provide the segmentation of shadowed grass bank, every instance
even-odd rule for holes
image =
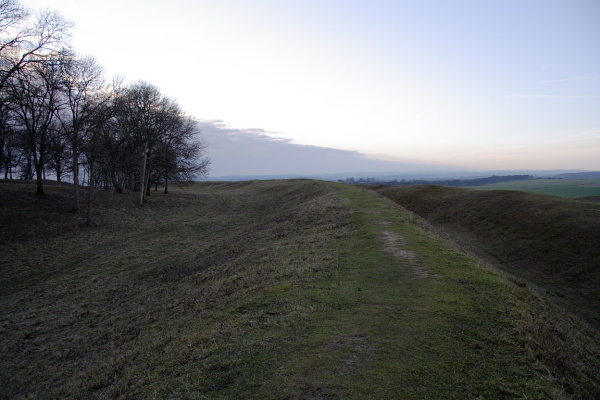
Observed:
[[[428,185],[401,188],[389,186],[376,187],[375,190],[424,218],[432,224],[442,229],[455,241],[496,263],[509,272],[540,286],[560,305],[584,318],[600,330],[600,203],[586,200],[571,199],[518,191],[478,191],[467,189]]]
[[[0,313],[0,398],[36,398],[255,399],[538,398],[591,398],[600,396],[598,334],[530,290],[526,285],[507,277],[434,237],[421,220],[373,192],[331,183],[299,180],[197,184],[176,190],[169,196],[152,196],[142,209],[126,197],[107,194],[98,209],[97,228],[86,228],[60,205],[71,194],[58,187],[48,190],[54,202],[37,215],[27,185],[1,186],[2,218],[28,206],[19,230],[43,223],[46,229],[22,232],[1,244]],[[8,226],[3,224],[3,237],[11,237]],[[60,228],[62,223],[77,230],[68,232]]]

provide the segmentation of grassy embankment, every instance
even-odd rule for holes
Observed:
[[[595,197],[600,198],[600,179],[533,179],[535,180],[515,181],[504,182],[480,186],[472,187],[472,189],[481,190],[517,190],[537,193],[570,198]]]
[[[600,330],[600,202],[563,198],[519,191],[476,191],[467,189],[428,185],[402,188],[394,187],[381,187],[376,190],[451,234],[453,239],[498,264],[504,269],[542,287],[561,305],[583,317]]]
[[[49,187],[47,198],[35,198],[31,186],[19,183],[0,183],[0,355],[0,398],[193,399],[258,398],[262,399],[467,398],[497,399],[516,398],[591,398],[600,396],[599,333],[554,307],[518,280],[511,279],[436,238],[421,220],[374,193],[343,185],[306,181],[195,184],[164,196],[152,196],[145,207],[136,208],[134,196],[103,193],[95,228],[86,228],[68,210],[69,187]]]

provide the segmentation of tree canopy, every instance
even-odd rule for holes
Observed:
[[[167,182],[175,180],[187,180],[207,174],[210,161],[205,155],[206,147],[194,118],[185,114],[175,100],[163,94],[157,86],[141,81],[126,85],[116,78],[111,84],[106,83],[101,65],[92,57],[75,54],[69,41],[72,24],[55,11],[46,10],[35,13],[24,7],[16,0],[0,0],[0,174],[6,179],[37,179],[37,194],[44,195],[43,183],[46,178],[72,181],[74,185],[74,209],[79,210],[79,186],[112,188],[120,192],[124,190],[136,190],[140,192],[138,204],[142,205],[151,184],[163,183],[167,194]]]

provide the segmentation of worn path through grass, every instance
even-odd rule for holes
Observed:
[[[434,238],[419,219],[383,199],[352,188],[343,190],[355,209],[358,229],[351,238],[353,251],[348,255],[340,284],[346,289],[341,296],[355,301],[336,313],[330,329],[334,335],[316,348],[313,355],[324,368],[314,368],[314,363],[303,356],[291,359],[294,366],[305,365],[305,372],[293,376],[309,376],[309,383],[323,382],[322,387],[334,387],[333,393],[343,393],[342,398],[542,398],[560,398],[584,380],[597,390],[598,375],[593,376],[593,367],[570,382],[560,380],[561,371],[569,356],[549,353],[560,350],[549,348],[560,342],[551,322],[544,321],[546,302],[532,294],[526,287],[513,284],[503,275]],[[598,366],[598,348],[590,361]],[[577,365],[570,365],[570,374],[578,375]],[[548,347],[540,346],[539,340],[548,340]]]
[[[0,257],[4,273],[0,281],[0,398],[189,399],[421,399],[590,398],[598,395],[598,335],[558,311],[519,282],[511,280],[436,238],[418,218],[377,194],[354,187],[315,181],[271,181],[261,182],[199,184],[176,191],[172,195],[152,197],[144,208],[136,208],[113,199],[104,204],[97,229],[4,243]],[[49,267],[52,273],[35,274]]]

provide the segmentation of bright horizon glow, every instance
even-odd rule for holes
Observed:
[[[120,74],[130,82],[144,79],[175,99],[187,113],[203,120],[219,120],[238,129],[262,129],[273,137],[291,139],[293,143],[357,151],[371,158],[390,161],[414,160],[479,170],[502,169],[600,169],[600,2],[593,0],[494,0],[490,1],[398,0],[364,1],[354,0],[186,0],[107,0],[82,4],[81,0],[21,0],[22,4],[34,9],[53,8],[77,24],[72,36],[76,52],[94,56],[105,67],[107,79]]]

